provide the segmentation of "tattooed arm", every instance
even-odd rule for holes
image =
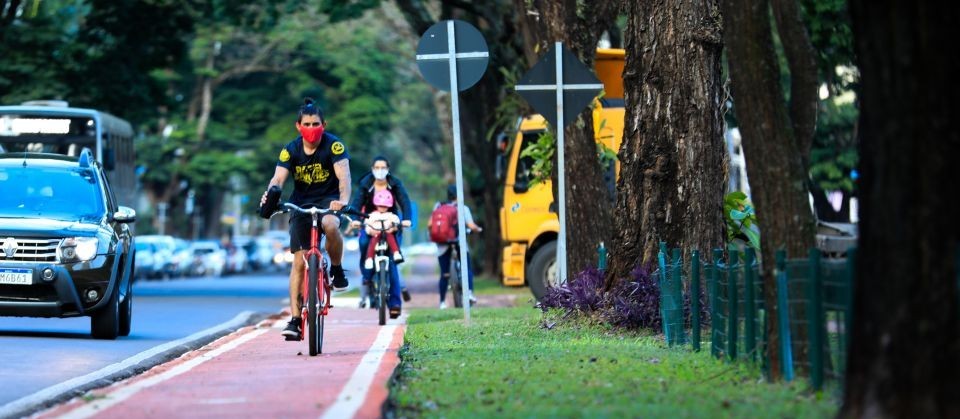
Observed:
[[[344,159],[334,163],[334,170],[339,182],[339,201],[332,202],[330,208],[334,210],[340,210],[349,203],[351,195],[351,188],[352,182],[349,164],[349,159]]]

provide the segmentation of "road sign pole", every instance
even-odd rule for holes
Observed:
[[[559,183],[558,187],[559,235],[556,260],[558,277],[558,283],[562,284],[567,281],[566,225],[565,172],[564,149],[564,122],[563,85],[563,73],[562,46],[560,42],[555,42],[556,74],[556,88],[557,120],[561,122],[555,127],[557,133],[558,179]]]
[[[461,270],[460,274],[461,282],[461,301],[464,312],[465,324],[470,325],[470,297],[472,292],[469,288],[468,275],[468,264],[463,185],[459,105],[459,91],[458,87],[454,21],[450,19],[447,23],[448,59],[450,74],[451,100],[456,179],[458,216],[458,240],[460,250],[459,254]]]

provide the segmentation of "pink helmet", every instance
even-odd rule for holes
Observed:
[[[392,195],[389,191],[385,190],[380,190],[374,194],[373,201],[374,205],[379,206],[389,207],[393,207],[394,203],[394,199]]]

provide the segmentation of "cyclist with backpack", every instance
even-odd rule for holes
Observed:
[[[446,309],[445,299],[447,290],[449,285],[452,247],[449,243],[456,240],[458,236],[458,228],[457,191],[455,185],[449,185],[447,189],[447,201],[436,204],[431,215],[429,229],[430,239],[438,245],[438,257],[441,273],[439,284],[440,309]],[[467,231],[482,232],[482,228],[475,223],[470,208],[464,203],[464,219]],[[466,252],[467,258],[468,282],[470,291],[469,302],[474,305],[477,301],[473,293],[473,271],[468,249],[462,249]]]

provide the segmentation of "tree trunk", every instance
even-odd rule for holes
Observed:
[[[851,331],[845,397],[841,417],[960,417],[960,306],[958,287],[958,241],[960,237],[960,204],[955,183],[959,177],[960,133],[956,124],[956,101],[960,91],[955,79],[960,67],[957,54],[948,52],[954,40],[960,39],[958,8],[948,3],[875,1],[852,0],[850,6],[859,69],[861,73],[860,156],[860,241],[854,284],[853,327]]]
[[[636,265],[654,263],[659,240],[686,250],[697,248],[706,256],[710,249],[723,246],[724,226],[722,207],[725,179],[726,149],[722,135],[721,33],[717,0],[694,2],[671,0],[664,2],[634,2],[627,5],[626,58],[624,79],[627,110],[624,140],[619,151],[621,166],[615,211],[615,234],[612,246],[608,285],[626,277]]]
[[[813,129],[807,125],[815,124],[816,90],[805,86],[816,81],[816,68],[812,66],[812,76],[806,64],[810,59],[801,57],[813,51],[801,28],[795,28],[799,23],[797,5],[791,0],[774,0],[779,30],[791,71],[791,114],[787,109],[780,83],[780,68],[774,51],[769,16],[769,5],[767,1],[722,0],[724,37],[727,46],[735,109],[743,139],[742,143],[751,184],[752,196],[762,234],[761,254],[764,302],[767,312],[767,355],[772,379],[779,379],[780,373],[776,288],[774,274],[774,254],[776,249],[785,249],[790,257],[802,257],[814,244],[815,224],[808,200],[806,162],[811,140],[801,135],[812,135]],[[802,101],[813,101],[813,116],[807,106]],[[799,46],[787,42],[808,43]]]
[[[564,147],[566,172],[566,205],[567,265],[568,279],[573,279],[577,273],[589,266],[596,266],[596,249],[600,242],[609,239],[611,228],[611,206],[597,153],[593,130],[592,112],[585,108],[579,121],[566,127]],[[527,50],[539,51],[539,55],[550,49],[555,41],[562,41],[588,68],[592,68],[598,40],[604,30],[612,27],[621,3],[613,0],[593,1],[587,8],[581,8],[578,1],[514,0],[517,8],[527,26],[523,31],[524,37],[535,44],[526,46]],[[555,174],[552,178],[556,202],[558,183]],[[528,55],[528,59],[539,59]]]

